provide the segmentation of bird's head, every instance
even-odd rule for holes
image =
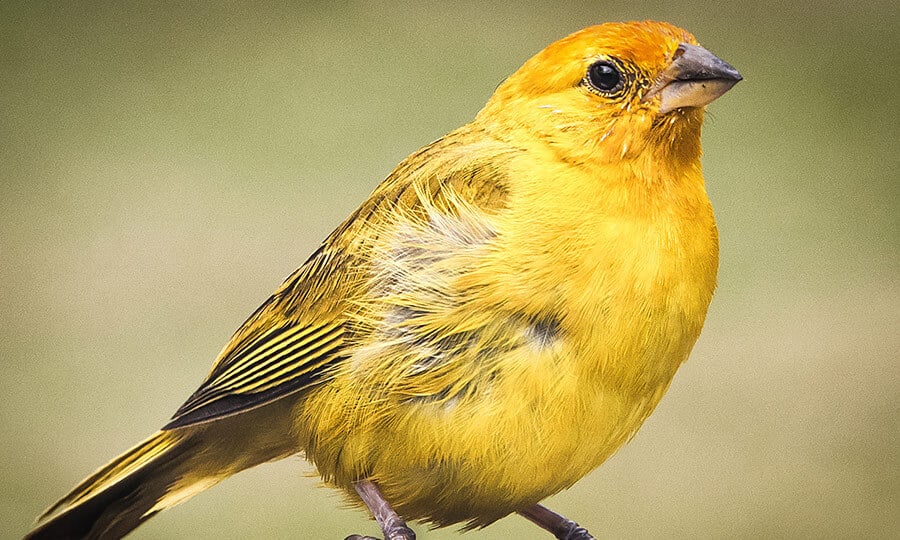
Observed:
[[[490,125],[500,136],[515,140],[518,133],[528,133],[523,139],[539,140],[555,149],[565,161],[578,163],[618,161],[642,157],[652,158],[662,151],[668,161],[696,162],[700,154],[700,131],[704,106],[723,94],[742,78],[735,69],[698,45],[691,33],[666,23],[646,21],[622,23],[609,23],[586,28],[552,44],[534,56],[499,86],[478,119]]]

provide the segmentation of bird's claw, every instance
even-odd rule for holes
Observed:
[[[575,521],[568,520],[567,527],[565,531],[557,537],[560,540],[595,540],[595,538],[590,534],[588,530],[580,526]]]
[[[385,540],[415,540],[417,535],[408,527],[404,525],[395,526],[386,531],[385,532]],[[344,540],[379,540],[381,539],[365,535],[353,534],[346,537]]]

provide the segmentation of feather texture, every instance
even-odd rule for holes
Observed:
[[[699,335],[717,282],[718,236],[700,167],[701,106],[661,112],[659,99],[646,99],[677,63],[683,45],[697,43],[689,33],[661,22],[607,24],[588,28],[547,47],[502,84],[475,120],[407,157],[234,334],[204,381],[160,433],[97,472],[51,509],[62,512],[33,533],[88,531],[99,537],[123,534],[157,511],[179,503],[242,468],[302,451],[313,462],[326,482],[345,491],[353,504],[361,504],[352,485],[361,480],[373,481],[402,517],[444,525],[483,526],[568,487],[599,465],[631,437],[656,406]],[[591,81],[591,66],[598,62],[618,68],[615,87]],[[716,58],[694,46],[693,58]]]

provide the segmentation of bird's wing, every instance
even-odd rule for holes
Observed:
[[[333,232],[303,266],[290,276],[274,295],[247,320],[227,344],[204,382],[173,416],[166,430],[204,422],[246,411],[329,379],[358,342],[379,339],[378,324],[365,310],[382,310],[384,302],[368,302],[383,293],[406,288],[397,281],[412,281],[410,291],[421,297],[422,291],[415,284],[432,275],[427,272],[407,273],[408,266],[419,267],[437,249],[455,249],[454,243],[466,240],[458,236],[468,231],[429,222],[436,204],[449,205],[448,199],[465,199],[465,205],[487,208],[500,203],[506,194],[496,181],[496,170],[472,161],[471,154],[451,137],[438,141],[406,159],[344,223]],[[417,227],[430,230],[423,236],[397,242],[397,238],[405,238],[412,222],[425,220]],[[436,238],[434,228],[442,234]]]
[[[316,384],[341,357],[344,342],[346,321],[334,298],[321,298],[323,292],[322,281],[341,277],[348,263],[346,255],[331,253],[326,243],[271,296],[237,331],[226,346],[204,382],[178,410],[164,429],[170,429],[205,422],[261,406],[278,398]]]

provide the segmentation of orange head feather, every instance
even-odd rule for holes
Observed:
[[[669,161],[686,163],[695,162],[700,153],[700,130],[704,105],[722,93],[715,94],[706,86],[686,84],[699,81],[715,81],[727,90],[741,78],[735,70],[700,47],[691,33],[667,23],[645,21],[621,23],[608,23],[587,28],[555,42],[534,56],[500,86],[478,117],[481,122],[493,127],[497,136],[506,139],[536,140],[549,145],[566,161],[604,163],[664,152]],[[682,91],[679,101],[671,97],[677,87]],[[685,99],[686,89],[693,99]],[[666,104],[667,96],[673,105]]]

